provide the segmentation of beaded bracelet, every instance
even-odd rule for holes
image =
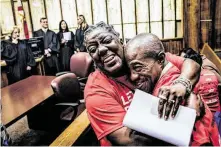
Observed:
[[[172,82],[173,85],[177,84],[178,83],[179,83],[186,87],[186,93],[187,91],[186,95],[189,95],[191,93],[192,89],[192,85],[189,79],[183,78],[185,77],[181,77]]]

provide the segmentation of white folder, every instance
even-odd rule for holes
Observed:
[[[66,40],[71,40],[72,39],[71,36],[71,32],[67,32],[63,33],[63,38]]]
[[[196,111],[193,109],[182,106],[180,106],[176,116],[173,120],[171,117],[166,121],[162,118],[161,119],[158,117],[158,113],[157,109],[159,100],[160,99],[147,93],[139,90],[136,90],[132,101],[123,121],[124,126],[126,126],[132,129],[156,138],[172,144],[180,146],[187,146],[189,145],[192,132],[195,121],[196,115]]]

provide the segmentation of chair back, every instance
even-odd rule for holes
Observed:
[[[82,93],[81,91],[80,84],[77,77],[74,73],[68,73],[57,77],[51,82],[51,86],[56,96],[59,98],[59,102],[66,103],[75,103],[79,101],[82,97]]]
[[[88,77],[88,76],[94,69],[93,65],[93,61],[90,55],[88,54],[90,53],[84,52],[80,52],[78,53],[77,53],[73,55],[72,56],[70,60],[70,68],[71,72],[76,73],[74,74],[78,77],[85,78],[83,77]]]

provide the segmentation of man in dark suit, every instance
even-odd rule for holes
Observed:
[[[58,58],[57,56],[59,52],[59,49],[60,45],[56,34],[52,30],[48,29],[48,22],[47,18],[41,18],[40,20],[41,26],[42,28],[37,31],[36,30],[33,34],[33,37],[38,37],[43,36],[44,38],[44,54],[45,58],[44,59],[45,71],[46,75],[55,75],[58,71],[59,73],[59,67]]]

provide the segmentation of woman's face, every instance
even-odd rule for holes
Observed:
[[[12,34],[12,38],[15,39],[19,39],[20,35],[20,33],[19,29],[15,29]]]
[[[84,19],[82,16],[79,16],[77,19],[78,24],[81,25],[83,23]]]
[[[87,38],[85,42],[89,53],[98,67],[106,72],[110,75],[112,75],[116,74],[122,69],[123,65],[123,47],[116,36],[112,33],[104,29],[97,29],[88,34]]]
[[[67,26],[65,22],[63,21],[61,24],[62,31],[63,30],[65,30]]]

